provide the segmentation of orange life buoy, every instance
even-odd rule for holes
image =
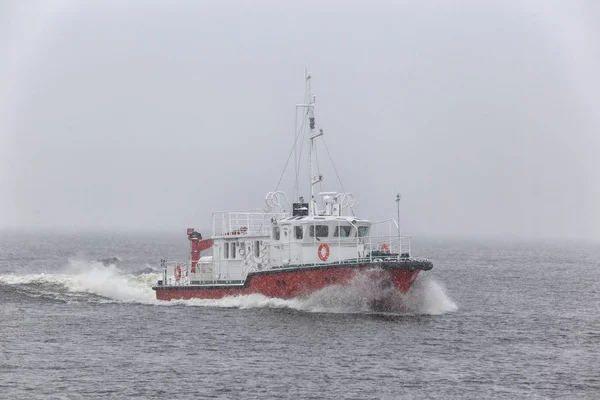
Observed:
[[[383,243],[381,247],[381,251],[386,254],[389,254],[390,253],[389,246],[385,243]]]
[[[319,247],[318,248],[318,256],[320,260],[325,261],[327,260],[330,254],[330,249],[327,243],[321,243]],[[325,249],[325,253],[322,252],[323,249]]]
[[[174,270],[174,272],[175,280],[178,281],[181,279],[182,275],[182,270],[180,265],[177,265]]]

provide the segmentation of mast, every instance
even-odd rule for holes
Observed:
[[[309,126],[310,130],[309,139],[308,168],[309,166],[309,178],[310,198],[309,215],[317,215],[316,205],[316,201],[314,197],[314,191],[313,189],[314,185],[322,181],[324,177],[321,175],[315,176],[313,172],[312,161],[312,152],[314,144],[314,139],[324,134],[321,129],[319,133],[315,134],[315,124],[314,109],[315,97],[311,92],[311,76],[305,68],[306,90],[308,96],[305,106],[308,108],[307,113],[309,120]]]
[[[310,126],[309,142],[308,163],[309,171],[308,175],[309,179],[310,201],[309,211],[309,215],[315,215],[314,208],[313,178],[312,159],[313,135],[315,125],[314,110],[314,102],[312,98],[311,89],[311,77],[305,68],[306,89],[307,97],[305,101],[308,107],[307,114],[309,118],[309,128]]]
[[[305,118],[308,116],[310,132],[308,136],[308,173],[310,197],[310,202],[308,211],[310,215],[317,215],[316,201],[314,197],[314,193],[313,186],[323,180],[323,176],[320,174],[314,176],[312,164],[312,153],[314,145],[314,139],[323,135],[323,131],[321,128],[315,135],[315,126],[316,128],[314,113],[315,96],[311,92],[311,76],[305,68],[306,93],[305,91],[306,96],[304,104],[297,104],[295,109],[301,108],[306,110]],[[298,171],[298,167],[296,170],[296,189],[297,191]]]
[[[397,223],[398,237],[402,236],[401,235],[400,224],[400,201],[402,197],[403,196],[399,193],[398,192],[396,196],[397,208]]]

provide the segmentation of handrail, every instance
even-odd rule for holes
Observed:
[[[270,234],[270,223],[272,218],[279,218],[288,214],[278,213],[271,213],[247,211],[224,211],[213,213],[212,218],[213,231],[211,236],[226,236],[249,235],[266,236]]]
[[[215,260],[218,264],[213,264],[212,273],[212,279],[205,279],[197,280],[198,275],[194,275],[194,283],[203,282],[225,283],[234,281],[245,280],[247,275],[251,272],[268,269],[276,269],[297,268],[298,266],[311,267],[321,266],[325,264],[350,264],[354,263],[375,265],[381,262],[405,262],[415,260],[411,256],[411,236],[383,235],[373,235],[364,237],[338,238],[334,240],[326,240],[316,243],[327,243],[332,246],[338,245],[337,252],[332,247],[330,259],[323,261],[314,258],[292,262],[289,256],[292,246],[296,246],[300,249],[306,246],[311,246],[313,242],[284,243],[280,242],[274,243],[263,242],[260,246],[260,256],[255,258],[254,249],[247,251],[243,258],[236,260]],[[163,276],[163,284],[176,286],[192,284],[189,262],[164,262],[160,263],[164,267]],[[240,273],[230,277],[229,268],[235,264],[240,265]],[[175,280],[174,269],[177,265],[181,265],[182,271],[181,280]],[[318,244],[314,244],[313,250],[318,249]],[[348,257],[350,253],[354,256]]]
[[[318,241],[314,238],[307,242],[294,242],[290,243],[280,242],[271,243],[267,245],[270,252],[276,256],[269,259],[269,267],[278,267],[291,261],[289,255],[295,247],[295,254],[300,256],[300,264],[304,265],[343,262],[350,260],[365,262],[373,262],[382,258],[403,259],[409,258],[411,253],[411,236],[399,236],[392,234],[390,235],[373,235],[361,237],[334,237],[322,238]],[[327,243],[330,247],[330,254],[327,261],[321,261],[312,257],[322,243]],[[306,253],[307,246],[314,250],[307,252],[311,255],[310,259],[303,258]],[[291,264],[298,264],[297,261]],[[352,256],[348,256],[351,252]]]

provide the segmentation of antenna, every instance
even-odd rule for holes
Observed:
[[[305,108],[306,112],[305,117],[308,117],[310,132],[308,138],[308,177],[310,193],[310,198],[309,215],[317,215],[316,202],[314,194],[313,186],[323,180],[323,176],[319,174],[315,175],[313,171],[312,162],[312,154],[314,146],[314,139],[323,135],[323,131],[321,128],[315,135],[316,124],[314,114],[314,105],[317,97],[311,93],[311,76],[305,67],[305,80],[306,84],[305,99],[305,104],[296,104],[296,111],[300,108]]]
[[[305,68],[306,86],[306,90],[307,96],[306,100],[308,109],[307,108],[307,113],[309,120],[309,126],[310,130],[309,137],[309,149],[308,158],[309,176],[308,174],[310,193],[310,200],[309,215],[316,215],[315,204],[316,202],[314,196],[313,185],[315,184],[313,176],[312,159],[312,154],[314,143],[314,137],[313,133],[315,128],[314,105],[314,97],[312,97],[311,88],[311,76]]]
[[[402,197],[403,196],[399,193],[398,192],[396,196],[397,208],[397,220],[398,234],[399,238],[401,236],[400,223],[400,201]]]

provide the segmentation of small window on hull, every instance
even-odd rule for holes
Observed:
[[[254,252],[256,257],[260,257],[260,241],[255,241],[254,246]]]
[[[273,240],[280,240],[280,229],[277,225],[276,227],[273,227]]]
[[[231,258],[236,258],[236,244],[237,243],[233,242],[231,244]]]
[[[224,243],[223,251],[224,257],[225,259],[229,258],[229,243],[225,242],[227,243]]]

